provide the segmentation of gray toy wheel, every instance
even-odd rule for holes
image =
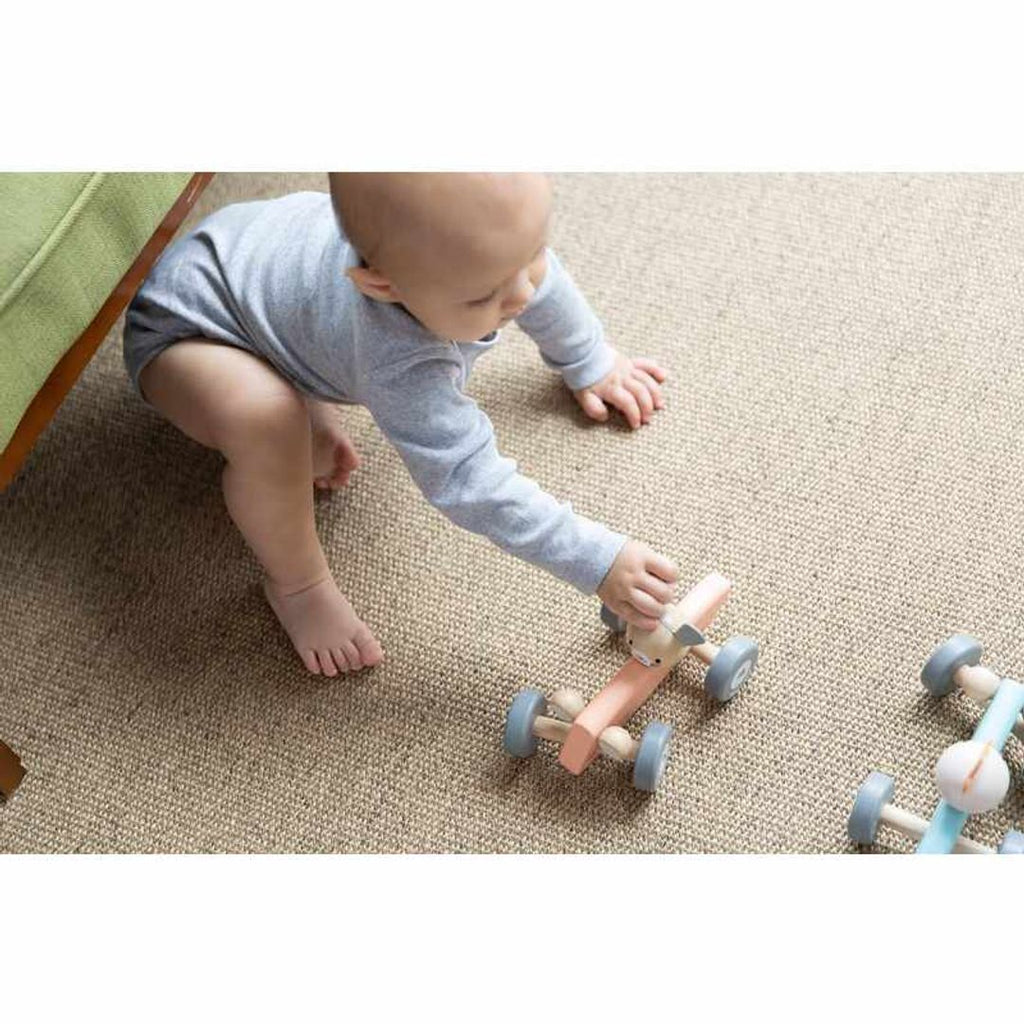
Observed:
[[[894,781],[892,777],[880,772],[872,771],[858,790],[848,821],[848,836],[854,843],[869,845],[875,843],[883,807],[890,802],[894,791]]]
[[[512,756],[521,758],[530,757],[536,752],[538,741],[533,732],[534,721],[545,709],[546,699],[540,691],[533,689],[523,689],[516,696],[507,715],[504,736],[504,748]]]
[[[731,699],[745,683],[755,669],[759,651],[757,642],[747,637],[733,637],[721,648],[706,672],[704,683],[704,687],[709,696],[722,703]]]
[[[602,622],[613,632],[617,634],[624,633],[627,627],[626,621],[621,618],[606,605],[602,602],[600,615]]]
[[[949,694],[955,685],[954,674],[960,668],[966,665],[977,665],[981,659],[982,647],[978,641],[966,634],[956,634],[937,647],[929,658],[921,672],[921,679],[924,686],[933,696],[940,697]]]
[[[642,735],[633,770],[633,784],[637,789],[648,792],[655,792],[663,776],[669,754],[672,728],[663,722],[656,721],[649,724]]]
[[[1018,831],[1010,830],[1005,835],[998,849],[998,854],[1024,854],[1024,833]]]

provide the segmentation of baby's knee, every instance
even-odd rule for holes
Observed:
[[[307,443],[310,429],[307,408],[301,395],[283,379],[261,381],[261,387],[241,390],[226,397],[219,414],[217,429],[219,446],[224,455],[230,459],[256,451],[291,449],[294,445]]]

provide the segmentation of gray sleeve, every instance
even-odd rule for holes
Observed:
[[[506,552],[544,568],[586,594],[594,594],[627,538],[574,512],[569,503],[560,503],[536,483],[519,473],[515,461],[498,453],[491,420],[462,390],[462,365],[458,354],[434,351],[376,370],[365,383],[362,398],[382,433],[396,449],[412,477],[429,502],[457,525],[487,537]]]
[[[550,367],[560,372],[567,386],[574,391],[591,386],[612,370],[615,354],[605,340],[601,323],[553,251],[549,249],[545,252],[547,267],[544,279],[524,311],[517,319],[517,324],[537,344],[544,362]]]

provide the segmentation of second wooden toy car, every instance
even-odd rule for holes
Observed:
[[[672,728],[658,721],[649,724],[638,742],[622,727],[682,659],[689,653],[708,666],[704,681],[705,689],[717,701],[727,702],[752,675],[758,656],[758,644],[749,638],[735,637],[720,647],[703,635],[728,597],[732,584],[715,572],[693,587],[679,602],[671,606],[653,632],[643,632],[627,626],[607,608],[602,606],[602,620],[616,632],[624,632],[632,657],[588,704],[576,690],[562,689],[548,697],[536,689],[523,689],[515,698],[506,718],[504,748],[515,757],[529,757],[536,751],[539,737],[560,744],[559,762],[572,773],[580,775],[599,754],[633,764],[633,783],[639,790],[654,791],[663,777],[669,753]]]
[[[1000,754],[1011,732],[1024,740],[1024,686],[980,665],[982,646],[972,637],[959,633],[936,648],[920,674],[925,688],[936,697],[944,697],[958,686],[976,702],[988,705],[971,739],[946,748],[936,766],[936,779],[941,797],[930,822],[891,804],[895,780],[882,772],[872,772],[859,789],[848,822],[848,835],[854,843],[872,845],[883,823],[917,840],[916,853],[979,853],[1024,854],[1024,833],[1010,830],[996,849],[963,837],[961,832],[970,814],[994,810],[1004,799],[1010,783],[1009,769]]]

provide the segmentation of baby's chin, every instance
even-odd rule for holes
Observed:
[[[514,317],[509,317],[498,320],[492,320],[468,324],[456,322],[449,323],[439,322],[419,317],[406,306],[406,311],[433,335],[442,340],[458,343],[471,343],[487,337],[511,323]]]

